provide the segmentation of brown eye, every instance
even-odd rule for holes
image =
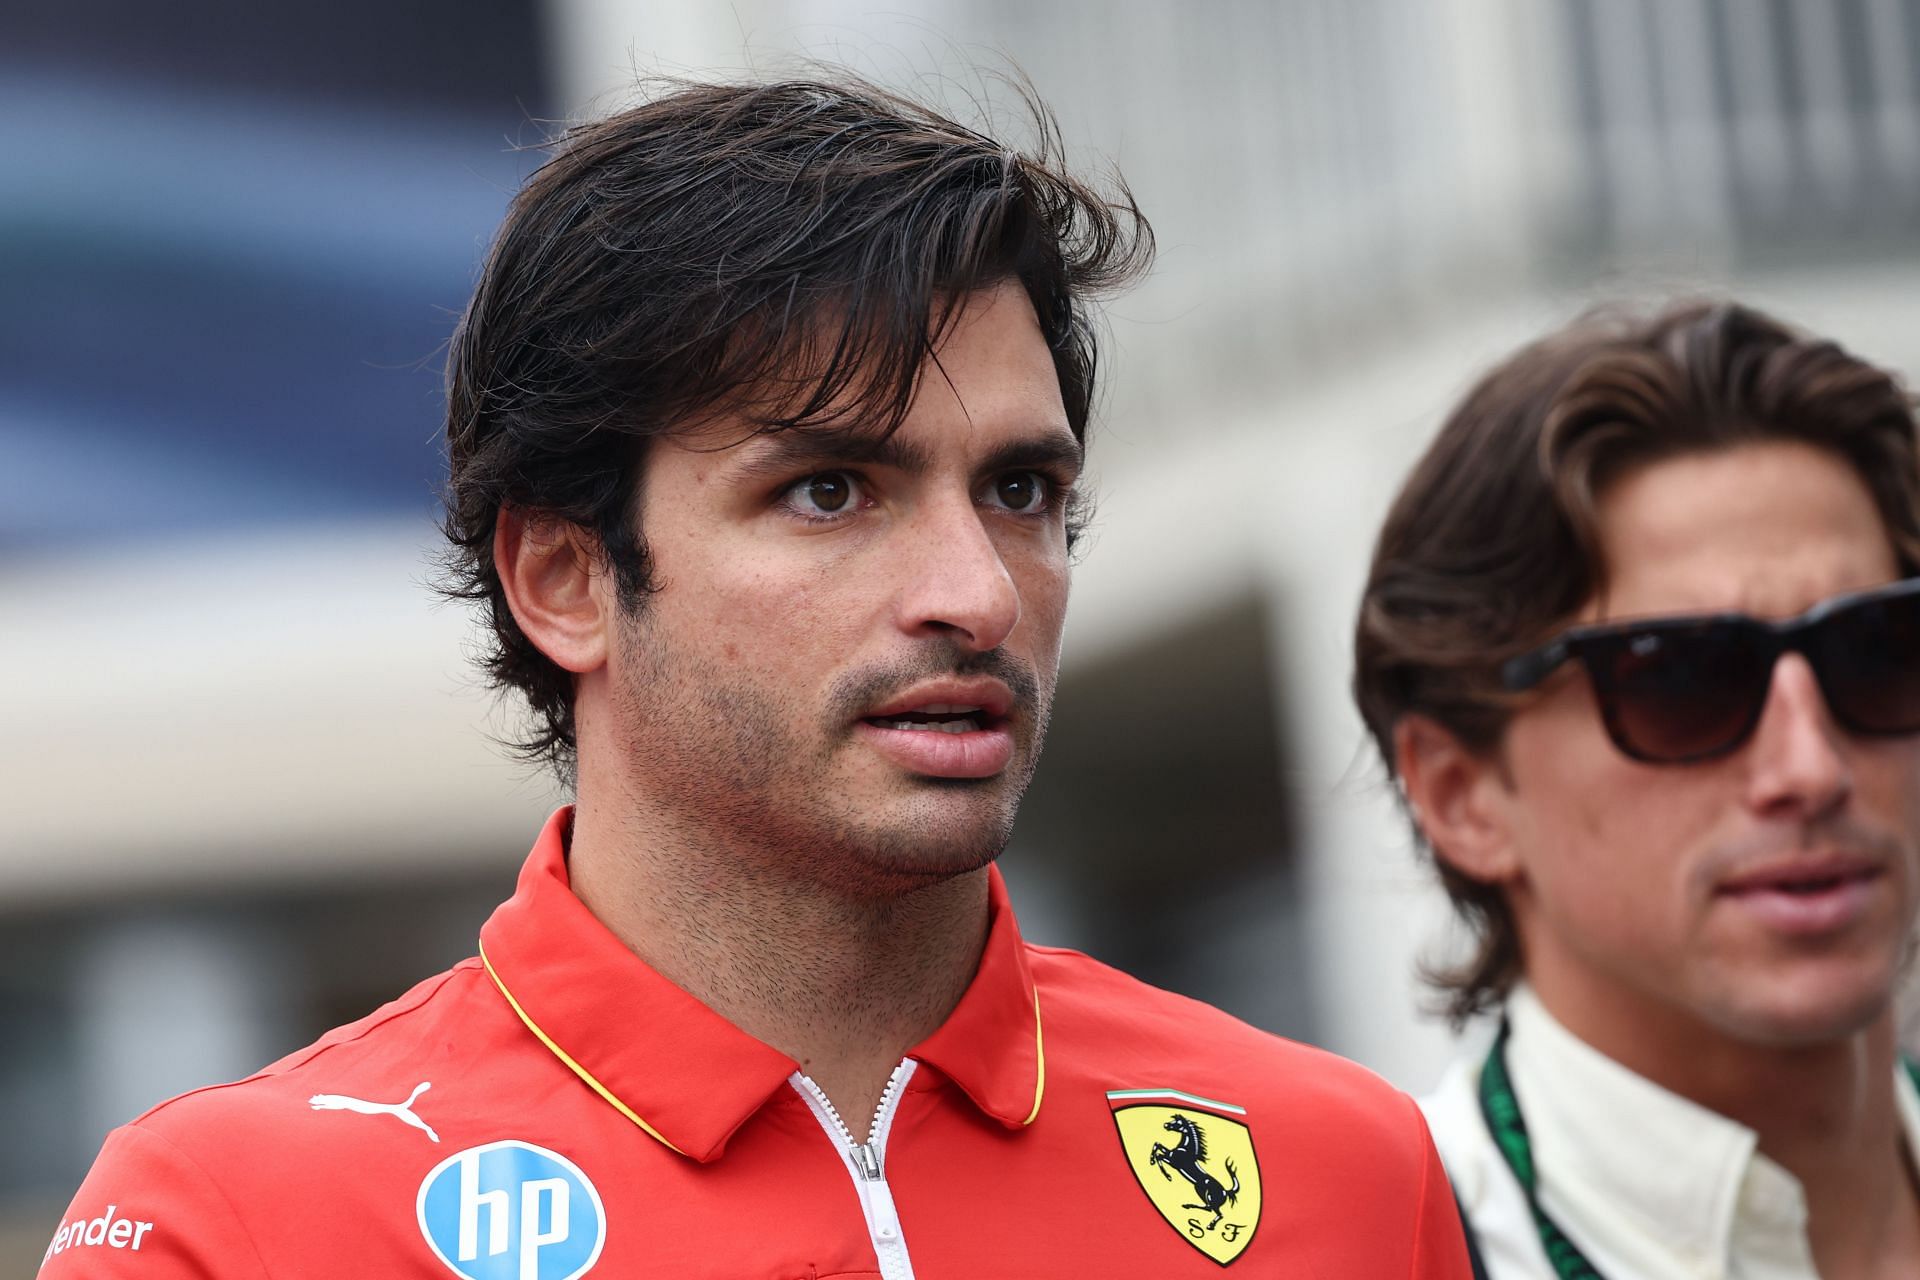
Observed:
[[[812,476],[797,486],[797,495],[803,508],[823,513],[837,513],[846,507],[853,495],[853,489],[849,476],[835,472]]]
[[[994,484],[994,496],[998,505],[1016,512],[1030,512],[1038,509],[1043,505],[1046,495],[1045,482],[1039,474],[1032,472],[1018,472],[999,478]]]

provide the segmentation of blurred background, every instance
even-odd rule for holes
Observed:
[[[1023,67],[1057,111],[1077,156],[1127,175],[1163,246],[1153,280],[1111,307],[1104,415],[1093,448],[1101,516],[1078,574],[1054,737],[1005,864],[1030,938],[1077,947],[1271,1028],[1355,1056],[1410,1090],[1428,1087],[1452,1049],[1442,1025],[1422,1016],[1416,963],[1450,946],[1446,905],[1413,850],[1347,698],[1349,628],[1374,528],[1410,460],[1475,374],[1516,344],[1597,301],[1733,291],[1903,370],[1920,365],[1920,0],[1052,0],[676,2],[624,0],[13,0],[0,13],[0,716],[0,1270],[24,1275],[106,1130],[175,1091],[244,1074],[466,955],[557,794],[488,739],[513,721],[468,674],[469,618],[431,596],[442,350],[492,230],[552,121],[620,105],[641,73],[778,74],[797,53],[843,64],[992,125],[997,91],[975,68]]]

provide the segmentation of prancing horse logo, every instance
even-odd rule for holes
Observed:
[[[1106,1095],[1129,1171],[1154,1209],[1187,1245],[1225,1267],[1244,1255],[1257,1231],[1263,1208],[1263,1181],[1245,1106],[1173,1088],[1149,1087],[1110,1090]]]
[[[1183,1208],[1198,1209],[1214,1215],[1206,1229],[1211,1230],[1218,1226],[1227,1206],[1237,1204],[1241,1183],[1232,1158],[1225,1159],[1224,1168],[1233,1183],[1229,1188],[1201,1167],[1208,1155],[1204,1131],[1186,1115],[1177,1113],[1163,1125],[1164,1129],[1179,1134],[1178,1145],[1171,1148],[1159,1143],[1153,1145],[1149,1164],[1158,1167],[1163,1178],[1172,1179],[1166,1169],[1173,1168],[1192,1185],[1201,1203],[1184,1203]]]

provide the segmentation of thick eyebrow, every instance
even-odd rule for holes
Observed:
[[[850,432],[797,428],[762,434],[741,447],[742,458],[733,469],[735,478],[749,483],[778,480],[802,472],[863,465],[884,466],[918,473],[927,469],[931,456],[924,447],[900,440],[897,433]]]
[[[742,456],[732,469],[734,478],[746,483],[779,480],[802,472],[850,466],[881,466],[920,475],[930,468],[933,454],[923,443],[902,440],[898,433],[883,434],[791,429],[762,435],[740,447]],[[1084,445],[1065,430],[1009,441],[992,450],[977,466],[977,474],[986,475],[1026,467],[1064,467],[1077,477],[1084,463]]]
[[[979,474],[986,475],[1021,469],[1057,468],[1068,472],[1068,481],[1077,480],[1084,466],[1085,448],[1081,441],[1065,431],[1058,431],[1035,437],[1011,441],[995,449],[980,463]]]

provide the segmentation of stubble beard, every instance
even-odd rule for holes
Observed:
[[[675,650],[646,619],[643,607],[619,628],[635,675],[614,694],[630,774],[653,805],[668,814],[676,831],[732,858],[731,873],[800,887],[824,887],[853,899],[895,898],[979,869],[995,860],[1010,838],[1018,806],[1034,772],[1050,712],[1053,678],[998,650],[972,655],[937,640],[904,661],[861,667],[838,679],[824,707],[752,679],[750,674]],[[1016,755],[1006,771],[985,780],[915,777],[876,761],[860,770],[854,724],[859,712],[894,691],[931,676],[985,673],[1003,680],[1015,694]]]
[[[1858,980],[1837,990],[1812,983],[1813,990],[1799,991],[1794,969],[1828,963],[1845,967],[1845,962],[1818,954],[1837,943],[1769,944],[1761,954],[1743,952],[1727,960],[1728,978],[1703,999],[1714,1011],[1708,1019],[1734,1038],[1775,1049],[1809,1049],[1840,1042],[1863,1032],[1889,1015],[1896,1003],[1902,978],[1912,963],[1916,944],[1914,906],[1909,902],[1902,929],[1882,940],[1888,949],[1883,980]],[[1807,847],[1830,843],[1873,853],[1884,861],[1887,875],[1897,882],[1903,867],[1912,867],[1916,859],[1911,845],[1890,832],[1840,817],[1812,823],[1792,844]],[[1779,849],[1781,838],[1773,835],[1717,847],[1695,875],[1709,884]],[[1871,970],[1871,961],[1856,961]]]

